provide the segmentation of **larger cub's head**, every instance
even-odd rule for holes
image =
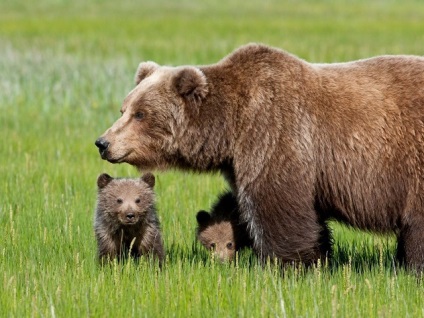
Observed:
[[[121,108],[121,116],[95,143],[98,148],[102,158],[113,163],[127,162],[141,169],[164,168],[172,165],[178,150],[179,136],[184,135],[182,131],[187,123],[186,117],[191,113],[196,112],[196,108],[208,94],[208,85],[205,76],[200,69],[192,66],[178,67],[163,67],[153,62],[144,62],[139,65],[135,78],[136,86],[126,97]]]
[[[103,219],[108,220],[112,224],[116,225],[129,226],[140,224],[144,221],[147,214],[154,204],[154,194],[153,189],[155,182],[155,178],[151,173],[147,173],[138,179],[113,178],[107,174],[103,173],[97,178],[98,192],[97,213],[102,215]]]

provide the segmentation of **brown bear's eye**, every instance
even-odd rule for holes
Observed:
[[[141,200],[139,198],[135,200],[135,204],[136,202],[137,204],[141,202]]]
[[[117,198],[117,202],[118,204],[122,204],[123,202],[123,200],[119,198],[118,200]]]
[[[228,249],[232,249],[233,248],[233,244],[234,243],[230,242],[229,243],[228,242],[226,246],[227,248]]]
[[[134,114],[134,118],[139,121],[140,120],[142,120],[144,116],[142,112],[138,112]]]
[[[215,249],[216,244],[215,243],[211,243],[210,246],[211,249]]]

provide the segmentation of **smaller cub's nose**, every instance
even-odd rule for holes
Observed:
[[[108,148],[109,144],[110,143],[106,140],[102,138],[98,138],[95,142],[95,144],[99,149],[100,152],[102,152]]]
[[[126,218],[130,221],[131,221],[135,218],[135,214],[133,213],[128,213],[126,216]]]

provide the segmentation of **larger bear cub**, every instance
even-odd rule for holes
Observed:
[[[353,62],[332,64],[311,64],[284,51],[261,45],[252,44],[240,48],[216,64],[204,66],[164,67],[151,62],[141,63],[136,75],[136,86],[124,100],[121,110],[122,115],[96,142],[102,158],[114,163],[126,162],[141,169],[179,168],[200,171],[222,171],[236,195],[242,219],[246,221],[257,253],[264,257],[277,257],[286,262],[299,261],[310,263],[327,256],[330,251],[330,236],[326,221],[335,219],[359,229],[381,232],[395,232],[398,238],[398,259],[417,269],[424,269],[424,58],[413,56],[382,56]]]
[[[156,213],[153,188],[155,183],[155,177],[150,173],[145,173],[142,177],[137,179],[123,178],[113,178],[107,174],[103,173],[97,178],[98,192],[98,196],[95,217],[94,229],[98,247],[98,258],[101,263],[115,258],[120,259],[130,256],[137,258],[146,255],[151,255],[161,263],[163,262],[165,255],[158,217]]]

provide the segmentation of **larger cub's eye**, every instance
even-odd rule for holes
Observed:
[[[119,198],[118,197],[117,202],[118,204],[122,204],[123,202],[123,200]]]
[[[137,198],[135,201],[136,204],[139,204],[141,202],[140,198]]]
[[[233,243],[232,242],[228,242],[226,245],[227,249],[233,249]]]
[[[214,244],[216,243],[211,243],[210,245],[210,249],[213,250],[214,250],[216,245]]]
[[[141,112],[137,112],[134,114],[134,118],[139,121],[143,119],[144,118],[144,114]]]

